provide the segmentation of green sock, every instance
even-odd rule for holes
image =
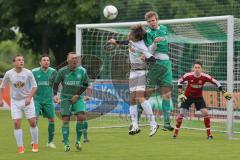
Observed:
[[[62,125],[62,134],[64,142],[64,145],[68,145],[69,143],[68,136],[69,138],[69,123],[66,123]]]
[[[77,142],[80,141],[84,128],[84,122],[77,121],[76,126],[76,134],[77,132],[76,136],[76,140]]]
[[[89,122],[85,121],[83,123],[84,130],[83,131],[84,139],[87,140],[88,138],[88,123]]]
[[[48,143],[52,142],[54,137],[55,127],[55,123],[53,122],[49,122],[48,127]]]
[[[170,117],[170,109],[169,111],[170,105],[170,100],[162,100],[162,104],[163,114],[164,122],[164,126],[169,126],[171,122]]]

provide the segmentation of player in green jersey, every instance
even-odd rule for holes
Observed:
[[[164,125],[163,130],[168,130],[172,131],[174,129],[170,124],[170,109],[171,111],[170,102],[171,97],[172,79],[172,65],[168,55],[168,43],[167,36],[168,34],[167,27],[163,25],[158,25],[158,15],[156,12],[150,11],[145,14],[145,18],[147,22],[148,26],[146,30],[148,34],[145,34],[144,40],[146,45],[149,47],[153,44],[155,43],[156,48],[154,50],[153,54],[156,60],[156,63],[152,64],[149,65],[149,71],[147,77],[147,82],[148,90],[147,88],[148,96],[150,96],[153,92],[156,87],[157,88],[162,97],[162,107],[164,116]]]
[[[56,74],[57,76],[57,71],[49,66],[50,66],[50,59],[49,55],[46,54],[41,56],[39,61],[40,67],[36,68],[33,69],[32,72],[37,83],[38,88],[35,94],[34,99],[36,115],[39,117],[41,114],[44,117],[48,118],[48,140],[47,147],[53,148],[57,148],[53,142],[55,127],[54,121],[55,117],[55,111],[53,101],[53,84]]]
[[[62,132],[64,144],[64,151],[67,152],[70,150],[69,139],[68,140],[69,134],[69,123],[71,114],[75,114],[77,122],[76,123],[76,142],[75,147],[76,145],[77,150],[81,150],[81,147],[80,140],[83,133],[84,127],[84,122],[86,119],[86,107],[83,98],[82,93],[87,89],[89,81],[89,77],[88,76],[85,68],[81,67],[78,66],[79,62],[78,57],[75,52],[69,52],[67,56],[67,61],[68,65],[64,67],[61,68],[58,72],[56,79],[55,78],[54,88],[55,96],[59,85],[61,82],[62,88],[60,95],[60,113],[62,117]]]

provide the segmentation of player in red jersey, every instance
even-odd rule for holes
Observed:
[[[208,115],[208,110],[207,110],[205,101],[204,101],[202,93],[204,84],[207,82],[211,83],[217,86],[219,90],[227,100],[230,100],[232,96],[231,95],[231,94],[223,90],[221,85],[218,81],[207,74],[202,72],[202,64],[199,62],[195,62],[193,68],[193,72],[190,72],[183,75],[178,81],[178,94],[179,92],[178,100],[180,103],[180,114],[177,116],[176,125],[174,132],[173,138],[176,138],[178,134],[180,127],[182,123],[182,120],[186,112],[194,102],[196,110],[200,110],[204,119],[204,123],[206,128],[207,134],[207,138],[209,139],[213,139],[213,137],[211,133],[210,124],[210,118]],[[183,94],[182,88],[183,82],[187,82],[187,86],[184,93]]]

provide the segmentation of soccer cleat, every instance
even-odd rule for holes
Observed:
[[[85,143],[89,143],[90,141],[88,139],[84,139],[83,143],[84,142]]]
[[[65,145],[64,148],[65,153],[66,152],[70,151],[70,146],[69,145]]]
[[[136,130],[136,134],[140,133],[141,131],[138,127]]]
[[[174,129],[175,128],[170,125],[167,126],[163,126],[162,130],[165,131],[173,131]]]
[[[176,139],[177,137],[177,135],[173,135],[173,139]]]
[[[157,125],[152,127],[151,129],[151,133],[150,131],[149,135],[151,137],[156,134],[157,131],[159,127],[158,123]]]
[[[76,142],[75,146],[78,151],[81,151],[82,149],[80,141],[79,141],[77,142]]]
[[[213,136],[211,135],[207,137],[208,140],[212,140],[213,138]]]
[[[140,133],[142,131],[138,128],[133,128],[129,131],[129,135],[134,135]]]
[[[132,135],[136,134],[136,130],[132,129],[128,132],[130,136],[131,135]]]
[[[19,154],[23,154],[24,152],[24,148],[25,147],[22,146],[18,147],[18,152]]]
[[[56,145],[52,142],[48,143],[47,142],[47,147],[55,149],[56,147]]]
[[[33,142],[32,148],[32,152],[38,152],[38,144],[34,143]]]
[[[130,124],[129,129],[129,131],[132,130],[133,126],[134,125]]]

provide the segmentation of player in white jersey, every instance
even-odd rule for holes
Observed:
[[[14,68],[6,72],[3,78],[2,83],[0,87],[0,106],[4,105],[3,104],[3,91],[7,84],[11,85],[10,86],[11,109],[11,115],[13,120],[14,126],[14,133],[17,143],[18,147],[18,151],[20,154],[24,153],[23,139],[22,137],[23,135],[21,127],[22,112],[24,112],[26,117],[28,120],[30,127],[30,132],[32,137],[33,145],[32,151],[34,152],[38,152],[38,128],[36,124],[35,105],[34,107],[33,96],[36,91],[37,87],[37,85],[33,75],[31,71],[25,68],[24,67],[24,59],[22,55],[16,55],[13,60]]]
[[[114,39],[110,39],[108,42],[112,44],[119,44],[128,45],[130,46],[129,50],[129,54],[131,66],[130,77],[129,77],[130,99],[130,115],[132,123],[132,126],[130,132],[129,130],[129,134],[133,135],[137,133],[139,133],[140,130],[138,124],[138,116],[137,105],[139,102],[143,108],[144,112],[145,112],[148,119],[151,127],[151,131],[149,135],[149,136],[153,136],[157,131],[158,127],[159,127],[155,120],[150,103],[149,102],[145,97],[146,81],[146,64],[143,60],[143,57],[145,57],[145,61],[148,62],[155,62],[155,58],[152,55],[149,50],[146,46],[143,40],[143,37],[145,33],[145,31],[141,25],[137,25],[133,27],[132,27],[131,31],[129,34],[129,40],[127,41],[117,41]]]

